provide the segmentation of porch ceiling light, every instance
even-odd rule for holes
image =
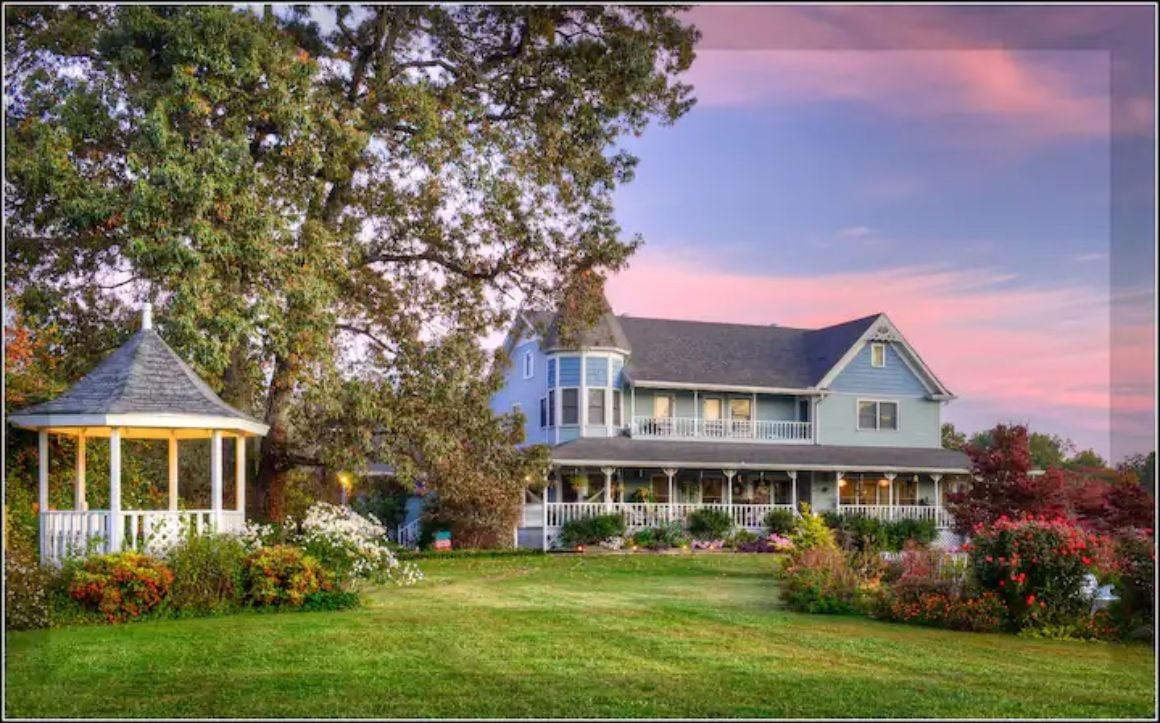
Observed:
[[[838,480],[838,486],[840,487],[844,487],[847,485],[847,481],[843,478]]]
[[[889,485],[889,480],[884,478],[879,480],[879,486],[882,487],[888,487]]]

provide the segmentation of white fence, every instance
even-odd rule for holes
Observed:
[[[933,520],[938,528],[945,528],[950,526],[952,521],[950,516],[941,506],[923,505],[880,505],[858,504],[841,504],[838,511],[844,515],[854,515],[889,521],[905,519],[926,520]]]
[[[41,513],[41,561],[58,564],[67,558],[109,551],[110,525],[110,512],[106,510],[77,511],[69,510],[52,510]],[[155,554],[162,554],[181,540],[182,536],[191,532],[200,535],[215,530],[212,510],[151,511],[122,511],[117,519],[122,535],[122,550],[134,550]],[[239,532],[245,526],[244,513],[234,510],[222,510],[219,532]]]
[[[720,419],[716,420],[682,417],[648,417],[638,416],[633,419],[632,433],[635,437],[731,439],[765,441],[806,442],[812,441],[812,423],[799,421]]]

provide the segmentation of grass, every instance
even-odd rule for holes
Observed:
[[[333,613],[246,614],[227,617],[16,633],[7,636],[7,715],[25,717],[855,717],[1147,717],[1154,711],[1155,658],[1149,647],[1045,640],[933,630],[846,617],[808,616],[779,609],[772,577],[773,556],[702,554],[679,556],[569,556],[432,559],[420,561],[428,580],[413,588],[376,590],[362,609]]]

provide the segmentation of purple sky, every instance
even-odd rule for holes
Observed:
[[[880,311],[887,313],[959,399],[946,407],[944,419],[969,432],[1009,420],[1066,436],[1111,458],[1155,448],[1153,154],[1152,8],[816,7],[698,7],[691,14],[704,35],[690,79],[699,104],[672,128],[655,127],[628,146],[642,158],[636,180],[618,192],[618,215],[626,233],[643,233],[647,242],[626,271],[611,279],[607,291],[616,311],[635,315],[806,326],[821,325]]]

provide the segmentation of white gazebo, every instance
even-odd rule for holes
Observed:
[[[245,438],[265,435],[269,426],[223,402],[163,340],[152,327],[151,305],[143,306],[141,330],[62,395],[52,400],[20,410],[9,418],[15,426],[38,431],[40,553],[42,561],[58,563],[65,557],[84,554],[92,545],[109,552],[127,549],[158,551],[173,543],[184,530],[200,532],[238,530],[245,525]],[[121,504],[121,442],[124,438],[168,441],[168,510],[123,510]],[[178,457],[180,440],[211,439],[211,500],[209,509],[178,510]],[[52,510],[49,506],[49,433],[77,437],[74,510]],[[109,438],[109,510],[89,510],[86,501],[85,440],[96,437]],[[232,437],[236,446],[236,510],[223,510],[223,438]]]

